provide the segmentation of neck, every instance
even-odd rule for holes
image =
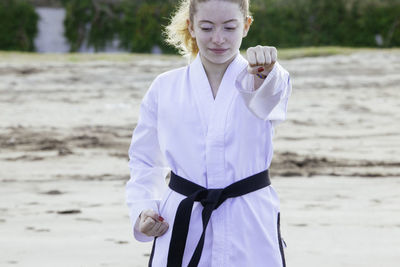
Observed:
[[[237,56],[234,56],[226,62],[220,64],[216,64],[209,61],[200,54],[201,60],[205,71],[212,90],[214,98],[215,98],[220,84],[227,68],[230,64],[235,58]]]
[[[218,64],[211,62],[204,57],[200,54],[201,60],[204,68],[207,74],[208,75],[220,77],[222,78],[227,68],[234,59],[235,59],[236,55],[232,57],[232,58],[225,62],[220,64]]]

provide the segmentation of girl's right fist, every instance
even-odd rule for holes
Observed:
[[[155,237],[163,235],[168,229],[169,227],[168,223],[164,221],[165,220],[154,211],[150,209],[148,210],[144,210],[140,215],[139,227],[138,227],[140,232],[148,236],[155,236]]]

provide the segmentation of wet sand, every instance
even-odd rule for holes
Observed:
[[[137,121],[140,101],[154,77],[165,70],[184,65],[186,61],[178,57],[140,56],[128,56],[123,60],[97,59],[73,60],[66,56],[24,58],[20,55],[4,56],[0,57],[0,226],[0,266],[146,266],[151,244],[138,243],[132,238],[124,197],[124,184],[128,180],[127,153],[132,131]],[[284,60],[280,62],[291,74],[294,89],[289,105],[288,120],[277,128],[275,139],[275,155],[271,168],[274,186],[280,195],[282,206],[282,233],[288,245],[286,252],[288,266],[349,266],[396,266],[400,260],[400,108],[400,51],[359,52],[350,55]]]

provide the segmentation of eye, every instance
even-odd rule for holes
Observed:
[[[225,27],[226,30],[233,31],[237,28],[235,27]]]
[[[201,30],[207,32],[211,31],[213,29],[210,27],[200,27]]]

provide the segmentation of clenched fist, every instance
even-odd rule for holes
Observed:
[[[150,209],[149,210],[145,210],[141,213],[140,218],[138,229],[140,232],[148,236],[160,236],[164,234],[168,229],[169,227],[168,223],[164,221],[165,220],[154,211]]]
[[[259,45],[255,47],[251,47],[247,49],[247,59],[249,63],[248,68],[248,73],[256,75],[261,74],[257,77],[264,78],[267,76],[274,66],[274,65],[277,60],[277,50],[275,47],[265,46],[261,46]]]

